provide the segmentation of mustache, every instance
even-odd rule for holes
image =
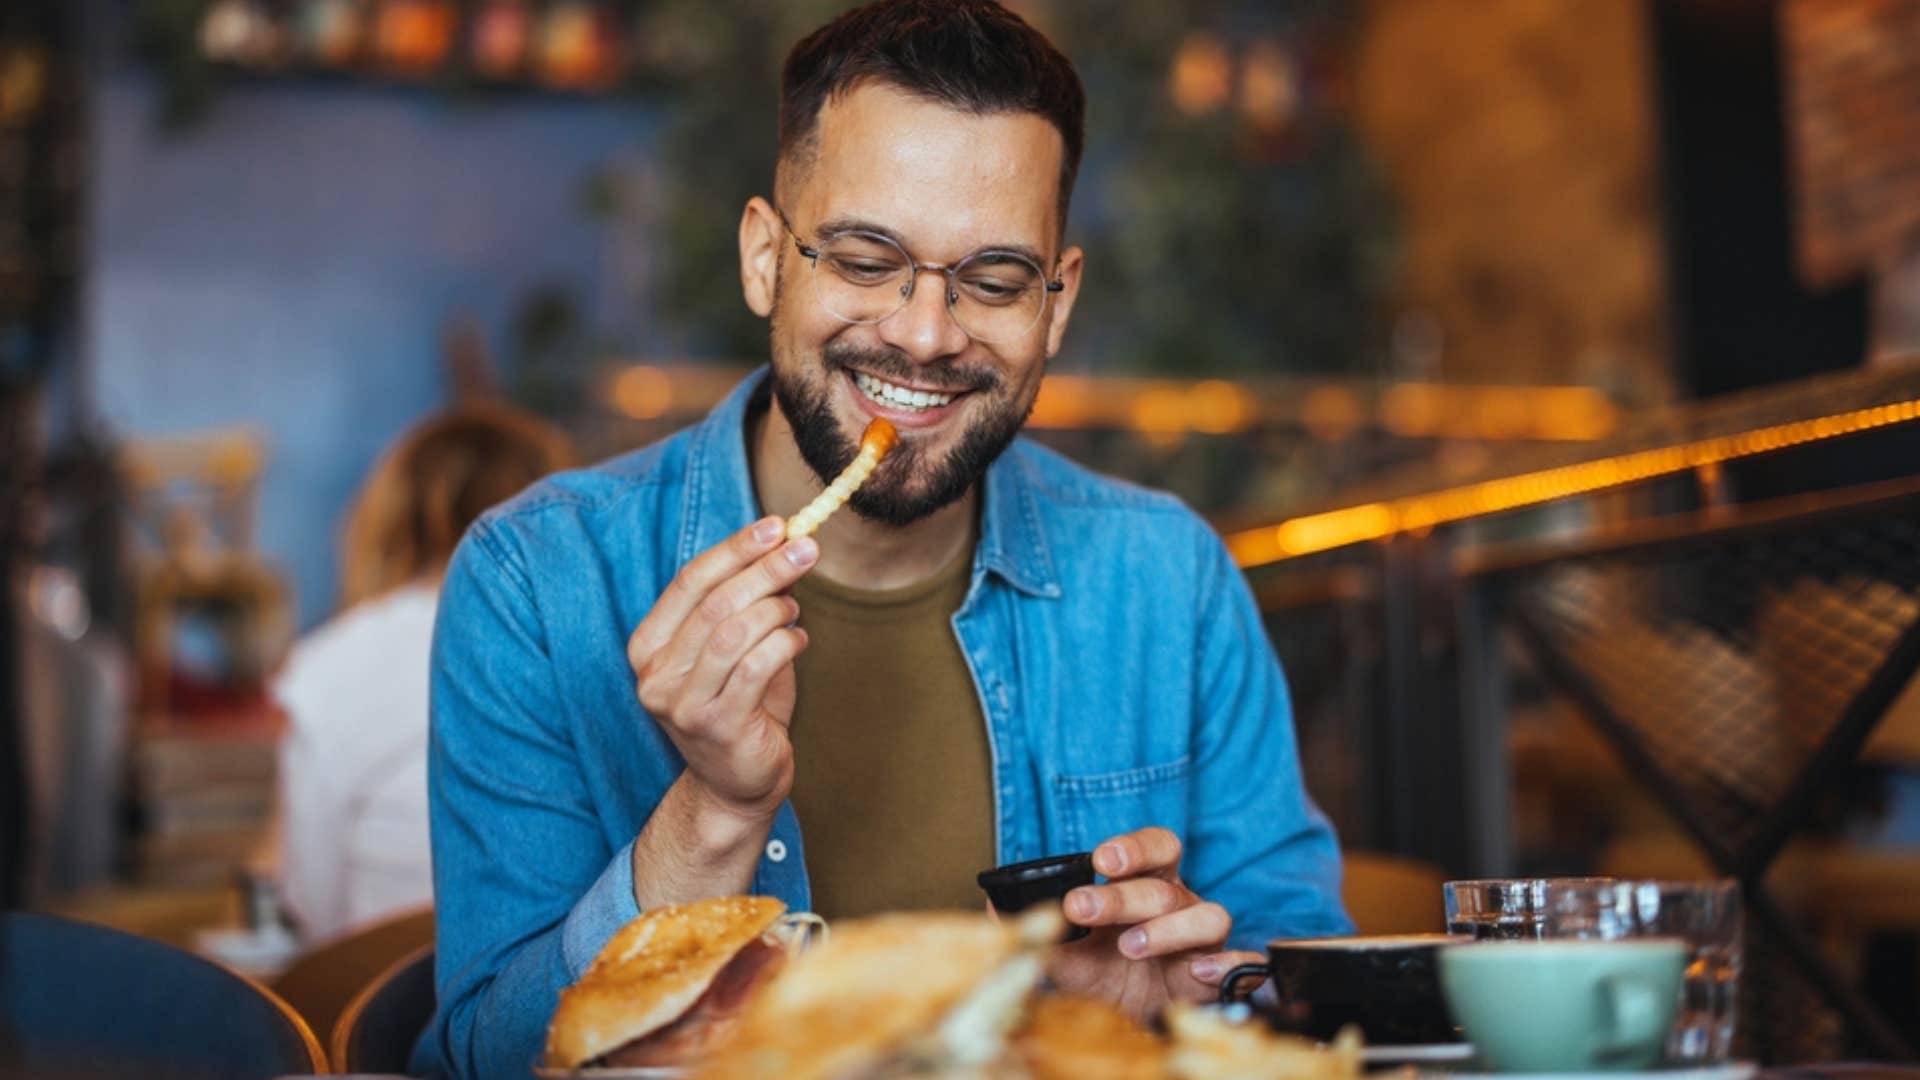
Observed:
[[[957,393],[997,389],[1000,381],[996,374],[987,370],[976,371],[946,366],[931,367],[914,363],[903,351],[892,347],[872,348],[856,344],[835,342],[828,345],[822,350],[822,358],[829,370],[856,369],[890,381],[925,387],[930,381],[938,391]]]

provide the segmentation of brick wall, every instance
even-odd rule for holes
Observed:
[[[1826,286],[1887,261],[1920,240],[1920,0],[1786,0],[1779,9],[1787,89],[1785,103],[1795,190],[1797,256],[1801,273],[1811,286]]]
[[[1444,335],[1436,376],[1475,381],[1596,381],[1638,397],[1665,398],[1670,384],[1647,35],[1640,4],[1611,0],[1380,0],[1369,8],[1356,49],[1355,105],[1362,129],[1400,197],[1406,248],[1404,306],[1434,318]]]

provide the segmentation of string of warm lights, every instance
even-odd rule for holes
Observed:
[[[1461,486],[1427,494],[1351,506],[1230,534],[1225,540],[1236,563],[1244,569],[1484,515],[1526,507],[1757,454],[1920,419],[1920,398],[1812,418]]]
[[[1028,420],[1028,427],[1043,430],[1100,429],[1130,431],[1164,444],[1193,435],[1231,435],[1263,427],[1300,427],[1317,439],[1335,443],[1371,427],[1407,439],[1472,439],[1489,441],[1586,442],[1612,435],[1620,425],[1620,408],[1600,390],[1579,386],[1484,386],[1415,382],[1380,384],[1363,380],[1201,379],[1095,376],[1056,373],[1047,375]],[[616,371],[605,385],[604,398],[619,413],[633,420],[654,421],[697,417],[725,394],[745,371],[731,366],[683,364],[634,364]]]

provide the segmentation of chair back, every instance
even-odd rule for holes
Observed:
[[[364,988],[346,1008],[332,1032],[331,1049],[336,1071],[352,1074],[406,1074],[414,1046],[432,1019],[436,1007],[433,946],[427,945],[396,962]]]
[[[397,962],[434,941],[433,913],[430,907],[388,919],[311,947],[271,982],[271,989],[301,1014],[316,1033],[332,1033],[350,1001]]]
[[[1443,886],[1446,874],[1439,868],[1423,861],[1375,852],[1351,849],[1343,853],[1342,899],[1359,934],[1373,935],[1439,932],[1445,929]]]
[[[184,950],[107,928],[40,914],[9,912],[0,917],[0,1076],[57,1076],[104,1080],[138,1077],[160,1080],[246,1080],[326,1071],[327,1061],[311,1030],[284,1002],[258,984]]]

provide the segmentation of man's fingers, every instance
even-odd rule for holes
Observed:
[[[1123,880],[1102,885],[1078,887],[1069,892],[1064,902],[1064,910],[1070,921],[1083,926],[1133,925],[1166,915],[1196,902],[1194,896],[1181,885],[1156,877]]]
[[[1181,843],[1174,833],[1162,827],[1147,827],[1109,839],[1095,848],[1094,859],[1095,869],[1109,878],[1155,875],[1171,880],[1176,876],[1181,852]]]
[[[770,515],[746,527],[719,544],[697,555],[678,571],[629,638],[628,659],[636,673],[649,658],[661,652],[674,637],[682,623],[695,608],[718,584],[732,577],[778,544],[784,532],[784,521]]]
[[[660,681],[677,688],[698,666],[716,629],[760,599],[784,591],[818,560],[818,543],[809,537],[780,545],[710,591],[683,622],[670,643],[640,673],[641,682]],[[683,699],[687,696],[676,689],[671,696]]]
[[[717,625],[709,635],[705,649],[698,654],[693,669],[679,687],[679,700],[691,704],[703,703],[719,695],[739,662],[774,631],[792,624],[798,616],[798,604],[790,596],[776,595],[761,598]]]
[[[1225,941],[1232,928],[1231,916],[1217,903],[1201,902],[1133,927],[1120,934],[1117,945],[1122,954],[1136,960],[1159,957],[1197,949],[1215,949]]]
[[[732,672],[718,696],[713,700],[711,708],[719,716],[747,716],[755,714],[766,694],[769,684],[778,673],[793,663],[794,659],[805,649],[808,639],[805,631],[796,627],[783,627],[768,634],[733,666]]]
[[[1266,958],[1263,954],[1247,951],[1226,951],[1199,955],[1189,960],[1189,974],[1195,979],[1209,986],[1217,987],[1228,972],[1241,965],[1265,963]]]

